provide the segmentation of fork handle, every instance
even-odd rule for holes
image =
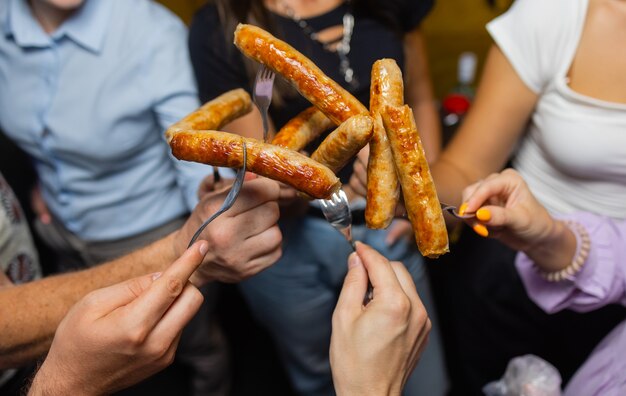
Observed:
[[[268,139],[269,133],[269,124],[268,120],[267,111],[266,109],[265,113],[262,118],[263,128],[263,140],[265,143],[269,143]]]

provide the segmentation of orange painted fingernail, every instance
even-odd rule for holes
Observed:
[[[464,203],[462,203],[458,210],[458,214],[462,216],[463,215],[464,215],[466,210],[467,210],[468,203],[466,202]]]
[[[483,237],[487,237],[489,234],[487,227],[481,224],[477,224],[473,226],[473,230],[479,235]]]
[[[476,212],[476,216],[478,220],[485,222],[489,221],[491,218],[491,214],[489,209],[485,208],[481,208]]]

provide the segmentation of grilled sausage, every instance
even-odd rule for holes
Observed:
[[[302,150],[310,143],[325,131],[336,125],[318,109],[313,106],[298,114],[283,126],[273,139],[272,143],[276,145],[298,151]]]
[[[244,24],[239,24],[234,35],[234,43],[244,55],[265,65],[276,73],[280,74],[291,84],[308,100],[320,110],[337,125],[341,124],[353,115],[369,113],[366,107],[346,90],[327,76],[309,59],[289,45],[273,36],[264,30],[255,26]]]
[[[213,130],[218,129],[232,121],[248,113],[252,110],[250,96],[244,89],[235,89],[225,93],[208,102],[173,125],[166,131],[166,139],[170,141],[175,131],[182,130]]]
[[[368,143],[372,136],[373,121],[371,117],[367,115],[356,115],[344,122],[336,129],[330,133],[311,156],[311,158],[325,165],[336,173]]]
[[[252,172],[287,184],[315,198],[326,199],[341,187],[340,181],[331,170],[318,162],[295,151],[262,142],[256,139],[242,137],[231,133],[205,130],[201,131],[185,130],[178,130],[172,134],[170,145],[174,156],[178,159],[203,163],[215,166],[238,168],[242,166],[243,157],[242,144],[245,140],[247,155],[247,169]]]
[[[384,105],[401,106],[404,102],[404,90],[402,74],[395,61],[391,59],[381,59],[374,63],[371,73],[370,100],[370,111],[374,121],[373,137],[370,142],[370,151],[367,169],[367,192],[365,214],[366,223],[369,228],[376,229],[383,229],[388,227],[394,218],[395,210],[400,194],[399,182],[394,165],[393,156],[386,132],[379,114]]]
[[[448,236],[441,208],[420,139],[417,130],[411,109],[407,105],[400,107],[386,105],[382,114],[383,122],[389,138],[398,175],[401,183],[405,206],[414,230],[417,244],[420,251],[424,256],[435,258],[449,251],[448,244]]]

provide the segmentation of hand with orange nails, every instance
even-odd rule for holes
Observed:
[[[417,293],[411,276],[401,262],[390,262],[372,248],[357,241],[357,251],[349,257],[348,270],[338,302],[333,315],[330,357],[334,384],[337,395],[399,395],[409,375],[413,370],[426,343],[431,326],[427,313]],[[370,280],[373,287],[373,298],[367,305],[363,305],[364,297]]]
[[[559,226],[559,222],[551,217],[545,208],[534,197],[522,177],[514,169],[507,169],[500,173],[493,174],[481,181],[467,187],[463,192],[463,205],[459,208],[459,212],[476,213],[476,219],[465,220],[480,236],[497,238],[515,250],[525,251],[539,242],[546,240]]]
[[[209,248],[207,241],[198,241],[161,274],[152,274],[132,279],[88,294],[71,309],[58,327],[48,355],[35,378],[29,394],[33,395],[48,394],[71,394],[92,395],[109,394],[134,384],[162,370],[172,362],[183,329],[196,313],[203,300],[202,294],[187,280],[201,263]]]

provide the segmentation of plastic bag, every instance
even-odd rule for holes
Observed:
[[[511,360],[508,365],[505,374],[500,380],[489,383],[482,389],[486,396],[561,396],[561,378],[557,369],[549,363],[542,359],[534,355],[524,355]]]

